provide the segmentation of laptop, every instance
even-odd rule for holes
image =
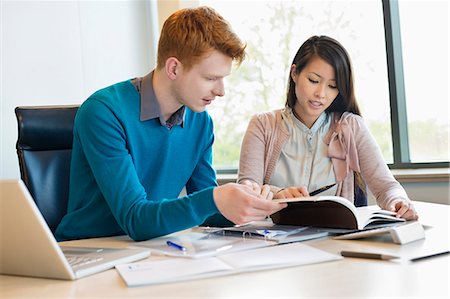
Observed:
[[[119,264],[128,263],[148,257],[151,252],[147,249],[105,248],[60,247],[23,182],[19,180],[0,180],[0,274],[40,277],[67,280],[73,280],[113,268]]]

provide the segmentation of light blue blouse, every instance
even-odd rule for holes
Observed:
[[[324,140],[329,130],[332,118],[331,116],[324,112],[319,117],[310,129],[295,117],[291,109],[285,109],[282,115],[283,121],[287,128],[290,136],[282,149],[273,174],[270,181],[271,185],[282,187],[299,186],[297,187],[306,186],[309,193],[324,186],[332,184],[336,182],[335,176],[331,160],[327,155],[328,147]],[[335,186],[319,194],[321,195],[336,195],[337,187]]]

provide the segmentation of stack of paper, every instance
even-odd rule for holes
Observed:
[[[115,267],[128,286],[134,286],[163,283],[195,279],[268,269],[310,264],[342,259],[342,257],[299,243],[293,243],[289,244],[273,246],[246,251],[237,252],[210,258],[198,259],[170,258],[171,259],[148,262],[119,265]]]

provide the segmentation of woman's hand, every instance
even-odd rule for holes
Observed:
[[[282,189],[275,194],[274,194],[273,198],[278,198],[276,199],[283,198],[291,198],[300,197],[309,196],[309,192],[307,191],[306,187],[288,187]]]
[[[402,218],[403,218],[407,220],[416,220],[419,218],[417,213],[412,203],[407,201],[401,200],[397,200],[399,201],[394,201],[388,208],[388,210],[392,211],[397,213],[395,217]]]
[[[260,194],[261,199],[268,200],[272,200],[273,198],[273,194],[270,190],[270,186],[268,185],[263,185],[262,187],[258,184],[254,182],[247,180],[246,180],[241,183],[244,185],[251,187],[253,191],[259,194]]]

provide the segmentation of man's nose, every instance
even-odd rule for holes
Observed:
[[[224,84],[223,80],[218,80],[218,81],[214,89],[213,88],[213,93],[217,96],[221,97],[225,95],[225,91]]]

